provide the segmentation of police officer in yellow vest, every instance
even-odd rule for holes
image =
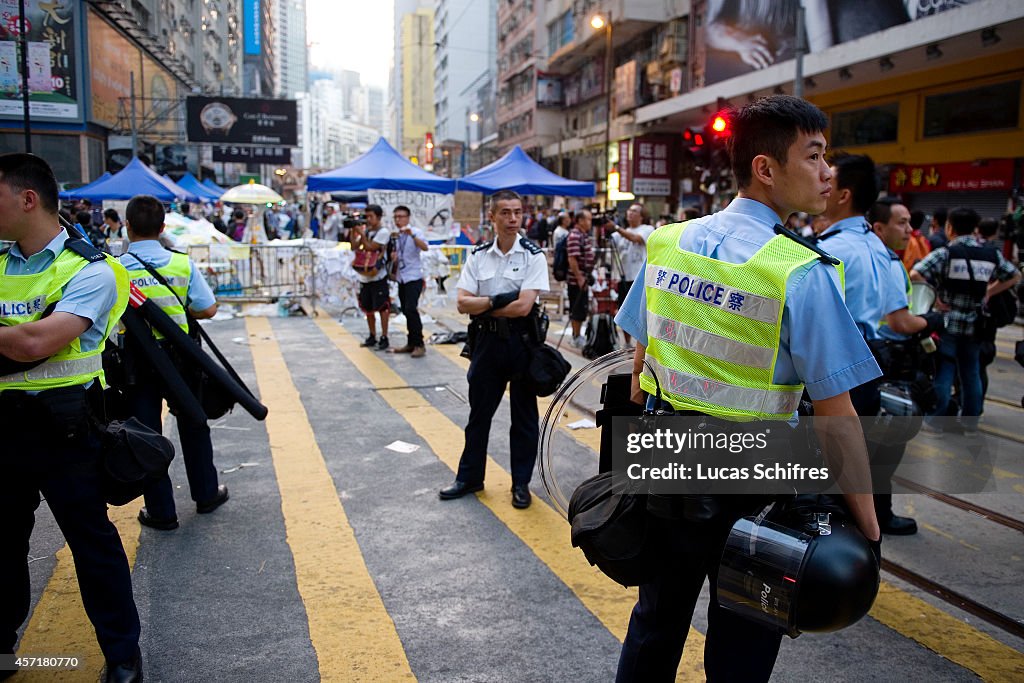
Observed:
[[[83,603],[107,662],[106,681],[134,681],[143,678],[139,647],[140,623],[132,593],[130,569],[116,528],[109,520],[100,477],[101,447],[93,418],[102,418],[102,368],[100,354],[107,337],[127,306],[128,280],[125,270],[116,261],[65,232],[58,222],[58,186],[47,162],[30,154],[0,154],[0,239],[15,242],[0,258],[0,352],[6,372],[0,372],[0,538],[0,653],[13,653],[19,627],[30,611],[30,587],[27,561],[35,511],[43,495],[73,554]],[[30,369],[11,371],[10,362],[43,362]],[[60,651],[61,642],[48,643],[49,648]]]
[[[829,462],[841,461],[845,472],[863,486],[869,478],[864,439],[847,392],[881,373],[843,302],[841,272],[810,249],[777,232],[791,213],[820,214],[830,191],[828,165],[824,162],[826,116],[809,102],[786,96],[772,96],[748,105],[734,116],[729,152],[740,195],[720,213],[656,230],[648,241],[648,257],[615,320],[637,343],[634,365],[634,401],[656,393],[654,378],[644,364],[645,358],[658,378],[662,397],[683,414],[716,416],[728,420],[789,420],[795,413],[805,385],[818,415],[848,417],[823,445]],[[712,585],[704,659],[708,681],[768,681],[778,653],[782,636],[719,606],[714,588],[723,545],[733,522],[760,507],[745,496],[715,496],[718,513],[700,520],[688,514],[672,523],[678,556],[656,581],[641,586],[619,660],[617,681],[674,681],[695,605],[706,577]],[[850,492],[844,496],[854,521],[877,550],[880,536],[870,494]]]
[[[189,330],[185,306],[196,319],[213,318],[217,309],[216,300],[209,286],[187,255],[169,251],[160,244],[158,238],[164,226],[165,213],[161,201],[151,196],[141,195],[133,198],[126,207],[126,226],[130,244],[128,252],[119,259],[128,271],[132,282],[184,330]],[[191,496],[199,513],[211,513],[228,499],[227,486],[218,484],[217,472],[213,462],[213,450],[209,426],[205,422],[193,422],[179,414],[178,427],[181,449]],[[173,530],[179,526],[171,482],[168,475],[146,485],[144,495],[146,506],[139,512],[139,520],[144,526],[161,530]],[[136,417],[146,425],[158,432],[162,432],[161,417],[163,394],[160,379],[143,367],[140,376],[128,392],[126,397]],[[193,388],[198,380],[198,372],[178,361],[179,370]],[[146,264],[157,271],[171,288],[166,287],[147,269]],[[177,361],[177,354],[164,342],[172,358]],[[153,331],[158,340],[163,336]]]

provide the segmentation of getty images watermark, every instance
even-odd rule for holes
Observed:
[[[966,434],[956,418],[945,418],[933,423],[942,434],[921,431],[921,417],[805,417],[798,420],[736,422],[703,416],[613,417],[613,481],[620,490],[660,494],[725,494],[878,493],[906,490],[906,481],[944,493],[971,493],[999,490],[992,474],[1001,459],[1011,455],[1001,440],[975,431]],[[863,467],[864,443],[868,454],[868,467]]]

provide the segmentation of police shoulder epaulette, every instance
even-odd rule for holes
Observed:
[[[521,237],[520,242],[521,245],[532,254],[536,255],[537,254],[543,253],[543,250],[537,245],[527,238],[525,237]]]
[[[886,248],[890,258],[890,260],[895,261],[902,261],[901,257],[894,251],[891,248],[887,247]]]
[[[488,241],[480,244],[475,247],[472,251],[472,253],[476,253],[490,248],[493,244],[493,239],[492,241]]]
[[[93,263],[105,260],[105,254],[82,238],[70,238],[64,242],[64,248],[69,250],[75,253],[91,263]]]
[[[175,249],[167,247],[165,247],[168,251],[179,254],[188,256],[187,252],[185,252]]]
[[[841,261],[794,232],[785,228],[779,224],[775,224],[774,229],[775,233],[786,237],[794,241],[818,255],[818,260],[824,263],[835,266],[839,265]]]
[[[6,244],[0,245],[0,255],[2,255],[8,253],[13,243],[10,243]]]

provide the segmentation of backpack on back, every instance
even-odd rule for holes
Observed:
[[[617,342],[617,332],[612,317],[608,314],[598,314],[590,318],[586,333],[586,342],[582,350],[584,357],[592,360],[600,357],[615,350]]]
[[[566,281],[569,270],[569,263],[567,247],[567,241],[568,237],[564,237],[556,244],[554,254],[552,268],[554,278],[559,281]]]

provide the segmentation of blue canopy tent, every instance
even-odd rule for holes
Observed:
[[[370,189],[415,191],[448,194],[455,192],[455,180],[435,176],[413,164],[392,147],[381,137],[373,148],[351,162],[337,169],[309,177],[306,188],[310,191],[328,192],[357,191],[364,192]]]
[[[511,190],[526,195],[547,195],[589,197],[595,196],[595,183],[569,180],[555,174],[534,161],[517,145],[501,158],[477,171],[457,180],[458,190],[474,191],[489,194],[505,189]]]
[[[109,177],[68,193],[70,199],[88,199],[92,201],[113,200],[127,200],[141,194],[151,195],[162,201],[169,202],[179,199],[186,199],[187,192],[166,180],[144,164],[136,156],[125,168]]]
[[[208,189],[216,193],[218,197],[222,195],[226,192],[226,189],[219,186],[212,180],[206,177],[201,184]]]
[[[191,203],[199,203],[203,201],[210,201],[205,195],[200,195],[192,191],[181,186],[172,179],[168,174],[164,174],[162,177],[165,181],[169,183],[179,190],[183,193],[182,198]]]
[[[80,191],[87,190],[93,186],[109,178],[112,174],[109,172],[104,172],[98,179],[74,189],[59,192],[59,198],[62,200],[70,200],[75,199],[79,196],[76,194]]]
[[[176,183],[181,188],[195,195],[202,201],[212,202],[218,200],[223,192],[216,191],[204,185],[194,176],[190,172],[186,172]]]

